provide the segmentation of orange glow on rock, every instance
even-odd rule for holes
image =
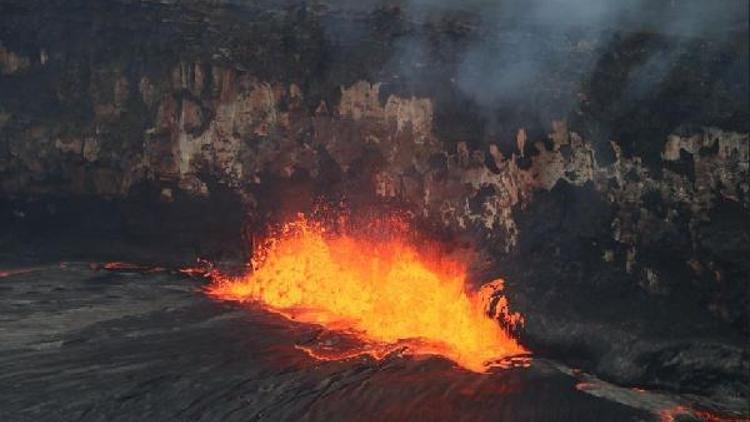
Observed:
[[[352,334],[368,345],[366,353],[378,359],[396,350],[413,355],[441,355],[471,371],[482,372],[527,352],[510,334],[515,327],[523,322],[520,314],[509,312],[507,300],[500,293],[503,287],[502,279],[484,285],[477,293],[466,289],[466,267],[463,263],[446,258],[435,249],[424,246],[418,250],[408,235],[408,226],[396,218],[380,220],[358,230],[331,230],[300,215],[296,220],[285,225],[256,250],[252,263],[253,271],[243,276],[231,277],[212,272],[213,283],[208,289],[209,294],[219,299],[258,302],[268,309],[299,322],[318,324],[332,330],[339,330]],[[349,358],[352,354],[324,355],[309,353],[320,359]]]

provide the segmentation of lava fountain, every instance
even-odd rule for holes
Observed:
[[[511,335],[523,321],[519,314],[509,312],[507,299],[501,293],[504,282],[496,280],[475,291],[467,289],[467,266],[461,260],[451,259],[425,243],[418,247],[401,218],[388,218],[369,222],[366,228],[337,230],[301,215],[274,232],[255,250],[250,273],[235,278],[214,272],[208,291],[213,297],[225,300],[259,302],[263,307],[299,322],[317,324],[329,329],[347,332],[369,346],[366,352],[379,359],[396,349],[411,355],[441,355],[470,371],[481,372],[528,353]]]

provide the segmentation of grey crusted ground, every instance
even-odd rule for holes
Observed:
[[[365,358],[341,362],[318,362],[293,347],[298,343],[308,343],[320,333],[319,328],[294,324],[256,308],[215,302],[200,292],[202,281],[167,271],[158,273],[112,272],[91,269],[86,263],[4,269],[0,284],[0,421],[42,420],[271,420],[307,418],[321,420],[383,419],[560,420],[655,420],[658,411],[677,404],[674,397],[632,392],[577,375],[549,361],[536,360],[531,368],[507,370],[485,376],[466,372],[439,358],[418,359],[394,357],[378,362]]]

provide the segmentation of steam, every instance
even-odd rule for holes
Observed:
[[[553,31],[562,29],[619,30],[627,29],[636,31],[649,30],[658,33],[685,36],[723,36],[727,31],[748,29],[748,2],[744,0],[721,0],[713,2],[702,0],[500,0],[408,0],[404,6],[405,10],[417,19],[433,18],[456,12],[464,12],[480,16],[486,25],[506,21],[514,21],[531,26],[543,27]]]
[[[712,2],[703,0],[408,0],[399,4],[399,14],[416,29],[396,39],[391,60],[383,74],[395,74],[402,81],[421,83],[435,75],[430,66],[451,67],[453,88],[473,101],[487,118],[490,132],[498,109],[514,107],[541,110],[540,104],[553,105],[554,114],[539,119],[562,118],[578,103],[582,83],[590,77],[601,57],[615,40],[635,34],[644,34],[671,39],[670,43],[654,47],[628,69],[627,80],[620,101],[639,101],[649,96],[670,73],[682,55],[690,48],[684,40],[699,39],[714,43],[724,43],[748,34],[748,0],[725,0]],[[419,29],[424,27],[449,24],[462,21],[463,40],[439,40],[440,47]],[[455,52],[446,57],[441,49]],[[341,28],[334,29],[341,37]]]

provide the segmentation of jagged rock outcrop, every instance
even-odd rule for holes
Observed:
[[[463,26],[460,19],[424,24],[410,20],[392,8],[360,16],[358,11],[316,10],[293,5],[248,21],[240,8],[233,15],[192,3],[117,2],[113,11],[96,11],[58,4],[50,9],[61,23],[24,39],[28,5],[9,0],[0,19],[7,29],[0,32],[0,196],[8,202],[9,227],[23,224],[25,200],[91,197],[104,201],[127,201],[145,190],[154,190],[158,207],[222,210],[194,205],[236,195],[239,211],[232,209],[231,225],[243,214],[249,225],[265,225],[269,218],[307,207],[315,197],[346,198],[357,206],[397,204],[442,234],[468,238],[494,260],[477,271],[504,270],[529,321],[531,341],[558,352],[574,342],[585,343],[595,367],[621,382],[673,386],[679,383],[659,372],[659,365],[640,371],[634,361],[678,347],[671,340],[651,349],[640,343],[620,354],[608,344],[616,341],[607,332],[581,338],[600,318],[566,308],[567,292],[601,291],[604,297],[627,290],[627,303],[667,303],[671,312],[700,313],[697,325],[727,329],[726,339],[747,333],[750,198],[747,111],[735,87],[747,89],[746,81],[691,68],[692,54],[720,59],[743,42],[703,42],[674,62],[692,72],[672,72],[654,100],[638,99],[652,110],[662,107],[690,108],[684,122],[665,112],[659,124],[633,122],[640,114],[623,101],[603,102],[609,92],[633,82],[625,76],[646,48],[661,48],[674,40],[638,34],[611,41],[586,33],[575,43],[566,42],[572,64],[593,62],[601,53],[600,70],[575,94],[581,104],[561,106],[557,96],[548,102],[514,100],[490,112],[456,88],[457,68],[444,58],[460,59],[474,24]],[[393,56],[402,33],[421,34],[433,42],[438,58],[419,57],[423,78],[411,76]],[[349,13],[359,16],[368,42],[353,37],[341,43],[324,25]],[[537,82],[544,93],[579,89],[577,69],[562,68]],[[704,364],[709,353],[691,342],[676,358],[700,374],[690,349]],[[734,357],[727,368],[711,369],[724,373],[744,366],[739,347],[715,346]],[[133,33],[132,39],[117,38],[117,29],[101,30],[101,23],[120,24]],[[79,25],[97,35],[90,49],[77,48],[90,38],[79,34]],[[716,87],[705,103],[692,103],[707,84]],[[638,326],[620,337],[634,339],[646,329]],[[133,21],[121,22],[116,8],[127,10]],[[137,212],[129,229],[143,223],[143,212]],[[56,40],[65,31],[72,33],[68,45]],[[201,218],[198,212],[184,211],[180,218]],[[671,95],[673,83],[685,95]],[[612,126],[604,136],[598,128]]]

